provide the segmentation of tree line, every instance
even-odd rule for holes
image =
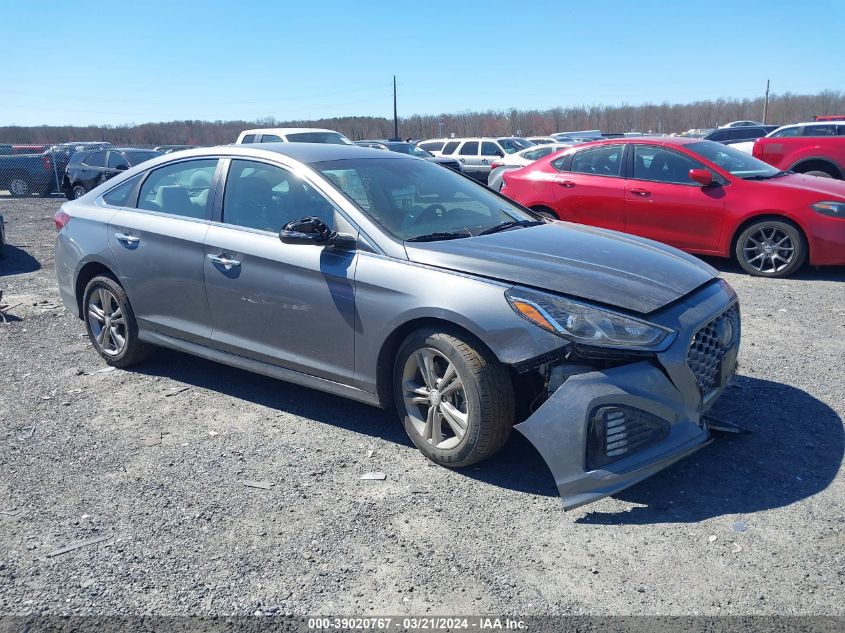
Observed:
[[[763,120],[763,97],[754,99],[723,99],[700,101],[685,104],[591,105],[560,107],[544,110],[492,110],[433,115],[414,115],[400,118],[400,137],[422,139],[448,135],[463,136],[545,135],[556,132],[595,129],[607,132],[683,132],[690,129],[715,127],[734,120]],[[145,145],[188,144],[211,145],[233,143],[242,129],[257,127],[318,127],[336,130],[354,140],[392,137],[394,121],[385,117],[355,116],[305,120],[282,121],[269,117],[255,121],[212,121],[186,120],[113,126],[47,126],[0,126],[0,143],[47,144],[76,140],[91,141],[107,141],[117,145]],[[814,94],[797,94],[787,93],[770,96],[766,123],[783,124],[812,120],[814,115],[845,114],[845,92],[827,90]]]

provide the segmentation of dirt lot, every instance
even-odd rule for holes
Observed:
[[[845,269],[808,270],[793,280],[766,281],[739,274],[731,265],[715,262],[740,295],[744,316],[740,380],[721,400],[716,413],[751,429],[751,435],[721,436],[709,448],[620,495],[569,513],[562,513],[550,474],[534,450],[516,433],[500,456],[476,468],[454,472],[430,464],[411,446],[394,414],[165,350],[134,371],[108,371],[86,340],[83,325],[60,306],[53,269],[53,216],[60,199],[0,202],[12,246],[0,264],[0,288],[14,318],[0,329],[0,614],[251,614],[257,611],[301,614],[510,613],[533,614],[845,614],[845,478],[842,471],[845,406]],[[64,546],[100,536],[109,538],[58,556],[47,555]],[[270,490],[244,487],[242,479],[274,482]],[[384,482],[358,479],[370,470],[388,474]]]

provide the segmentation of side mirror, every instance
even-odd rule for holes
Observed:
[[[120,171],[124,171],[130,168],[129,167],[128,165],[124,163],[125,164],[119,164],[115,166],[115,170]]]
[[[693,181],[697,182],[703,186],[709,186],[713,184],[713,175],[709,170],[705,169],[696,169],[698,168],[690,170],[688,175]]]
[[[353,235],[341,234],[331,230],[325,222],[316,216],[309,216],[286,223],[279,233],[279,238],[283,243],[294,244],[318,244],[347,250],[355,247],[357,240]]]

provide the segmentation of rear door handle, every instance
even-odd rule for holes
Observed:
[[[225,252],[219,255],[208,254],[209,260],[215,264],[222,266],[224,269],[229,270],[234,267],[238,267],[241,265],[240,261],[233,259],[229,258]]]
[[[119,241],[127,245],[134,245],[140,242],[140,238],[126,233],[115,233],[115,238]]]
[[[576,183],[572,181],[565,180],[563,181],[558,182],[559,186],[561,186],[567,188],[571,188],[576,186]]]
[[[647,190],[639,188],[633,188],[629,191],[633,194],[638,196],[645,197],[649,196],[652,193],[648,190]]]

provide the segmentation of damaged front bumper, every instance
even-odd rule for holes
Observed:
[[[525,421],[515,426],[536,448],[552,472],[565,509],[570,510],[620,491],[639,482],[709,444],[710,438],[704,415],[725,388],[735,372],[740,335],[735,293],[723,281],[708,286],[650,319],[679,331],[670,347],[653,358],[611,368],[576,374],[570,377]],[[704,344],[716,349],[705,369],[699,367],[690,349]],[[731,314],[733,331],[714,343],[713,335],[726,316]]]

